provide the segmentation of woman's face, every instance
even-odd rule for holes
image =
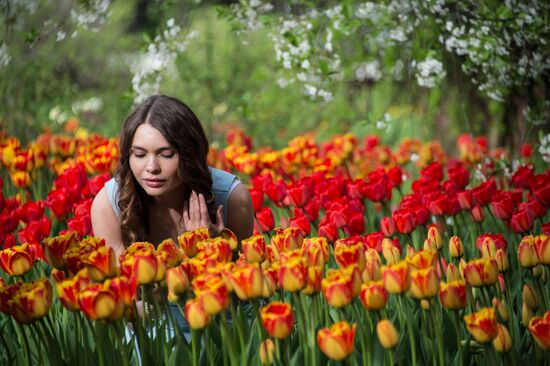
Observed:
[[[145,191],[149,195],[158,198],[169,197],[174,190],[180,188],[182,180],[178,175],[179,161],[179,157],[176,151],[158,130],[147,123],[143,123],[137,129],[134,135],[132,142],[129,161],[131,170],[138,183]]]

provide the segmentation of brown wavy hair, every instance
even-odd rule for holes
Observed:
[[[119,186],[120,226],[125,247],[137,241],[147,241],[149,237],[148,204],[150,198],[138,183],[131,171],[129,160],[132,143],[135,132],[140,125],[146,123],[157,129],[176,151],[179,157],[179,165],[178,174],[183,181],[183,189],[184,201],[188,201],[191,191],[203,194],[206,199],[211,220],[215,222],[215,209],[214,195],[212,191],[212,179],[207,162],[209,144],[201,124],[199,120],[189,107],[178,99],[163,95],[153,95],[143,102],[131,113],[124,123],[119,139],[120,151],[120,159],[116,174],[116,180]]]

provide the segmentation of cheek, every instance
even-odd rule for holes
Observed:
[[[137,174],[141,169],[141,167],[138,161],[135,160],[137,159],[130,158],[129,161],[130,169],[135,177]]]

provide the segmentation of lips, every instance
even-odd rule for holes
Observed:
[[[157,188],[162,186],[165,182],[165,180],[161,179],[145,179],[143,180],[145,184],[145,185],[151,188]]]

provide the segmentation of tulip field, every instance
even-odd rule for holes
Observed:
[[[214,239],[202,228],[159,243],[134,242],[118,259],[102,238],[93,236],[90,217],[91,201],[115,171],[119,155],[117,139],[79,130],[56,134],[45,132],[24,146],[17,138],[0,132],[0,365],[269,365],[451,365],[550,365],[550,169],[525,146],[520,152],[489,148],[484,136],[461,135],[456,142],[456,153],[446,152],[438,142],[404,139],[398,146],[386,146],[375,136],[334,135],[329,141],[317,141],[313,135],[299,135],[281,149],[254,148],[252,139],[239,130],[228,131],[225,148],[211,148],[210,165],[237,174],[250,191],[255,215],[255,235],[241,242],[227,229]],[[178,313],[186,320],[183,327],[176,325]]]

